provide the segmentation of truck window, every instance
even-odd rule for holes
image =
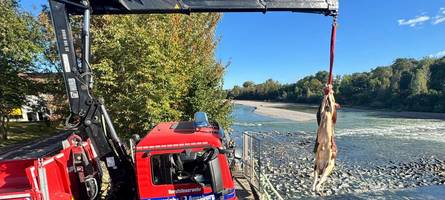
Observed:
[[[203,186],[211,184],[211,180],[210,169],[207,163],[200,161],[199,157],[203,152],[192,152],[188,155],[185,153],[169,154],[165,154],[155,155],[151,156],[152,170],[153,175],[152,180],[155,185],[172,184],[197,183]]]

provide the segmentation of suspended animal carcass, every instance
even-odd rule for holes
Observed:
[[[314,177],[314,181],[312,189],[313,191],[320,192],[320,189],[325,181],[332,171],[335,165],[335,161],[337,153],[337,150],[334,138],[334,129],[336,121],[336,109],[337,105],[333,93],[332,87],[330,84],[325,90],[325,94],[322,101],[317,114],[317,118],[319,126],[317,132],[317,136],[315,148],[315,156]]]

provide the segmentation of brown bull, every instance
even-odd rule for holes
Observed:
[[[316,144],[314,150],[315,154],[314,181],[312,189],[313,191],[320,192],[320,188],[334,168],[337,151],[334,138],[334,129],[336,121],[336,106],[335,99],[333,95],[332,87],[328,86],[325,90],[325,93],[317,115],[318,126]],[[322,176],[319,178],[320,174]]]

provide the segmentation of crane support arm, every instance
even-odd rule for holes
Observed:
[[[91,6],[93,14],[137,14],[160,13],[180,13],[187,14],[197,12],[257,12],[280,11],[300,12],[313,13],[318,13],[328,15],[336,15],[338,10],[338,0],[90,0]],[[70,14],[83,14],[83,11],[76,6],[70,8]],[[68,2],[76,2],[73,0],[64,0]]]
[[[63,74],[68,97],[70,105],[70,116],[67,121],[67,128],[73,128],[78,130],[78,135],[83,138],[87,138],[91,139],[93,148],[97,155],[96,159],[104,161],[113,184],[111,189],[115,195],[131,196],[134,192],[134,170],[129,155],[127,155],[125,147],[117,135],[103,102],[98,99],[91,93],[93,85],[93,74],[90,67],[89,60],[90,54],[89,25],[91,9],[86,1],[79,5],[69,3],[57,0],[49,0],[51,15],[57,41],[58,52],[60,56]],[[81,56],[77,56],[73,40],[74,36],[71,30],[68,7],[84,8],[83,15],[83,25],[81,37],[82,41],[81,52]],[[85,185],[85,193],[90,190],[88,185]]]

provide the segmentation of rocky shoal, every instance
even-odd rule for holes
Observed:
[[[425,156],[413,161],[406,161],[390,162],[383,164],[364,166],[341,160],[336,162],[335,168],[325,184],[321,195],[328,196],[355,193],[359,193],[386,190],[412,188],[423,186],[438,185],[445,185],[445,160],[434,157],[427,157]],[[261,141],[261,148],[260,155],[256,156],[261,158],[261,170],[268,178],[272,184],[284,199],[299,199],[307,197],[313,197],[319,195],[311,191],[313,180],[313,155],[314,136],[301,133],[292,133],[264,132],[255,134]]]

